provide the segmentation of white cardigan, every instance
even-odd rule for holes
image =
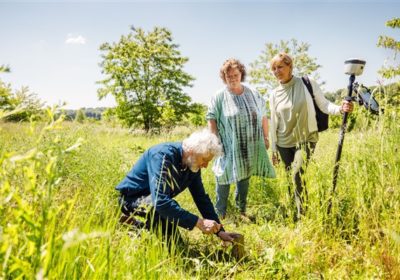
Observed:
[[[321,111],[327,114],[334,115],[340,114],[340,110],[341,106],[336,105],[327,100],[318,84],[314,80],[310,79],[311,84],[313,89],[313,92],[317,106],[319,107]],[[275,90],[271,94],[269,99],[270,103],[271,118],[270,127],[270,136],[272,148],[272,153],[277,151],[276,145],[277,141],[277,124],[278,126],[275,104]],[[308,115],[308,125],[310,132],[318,131],[316,118],[315,115],[316,115],[312,97],[308,90],[304,84],[304,91],[307,105]]]

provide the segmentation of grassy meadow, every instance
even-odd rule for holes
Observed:
[[[246,257],[240,261],[230,258],[230,248],[223,249],[217,237],[204,235],[197,229],[191,231],[181,230],[187,246],[186,250],[172,247],[171,252],[152,234],[146,231],[133,230],[119,223],[118,193],[113,189],[147,147],[165,141],[180,141],[194,129],[182,127],[152,137],[141,132],[94,123],[70,123],[52,118],[46,123],[0,123],[0,279],[396,279],[400,279],[400,131],[397,114],[388,114],[346,134],[339,174],[339,178],[331,215],[326,214],[328,199],[331,193],[333,167],[339,131],[333,129],[320,135],[320,140],[306,175],[309,197],[307,215],[299,222],[293,224],[285,174],[282,164],[277,169],[278,179],[266,180],[252,177],[248,202],[248,213],[256,217],[255,223],[240,220],[233,206],[233,186],[231,192],[229,213],[224,225],[227,230],[242,233],[245,237]],[[214,178],[210,166],[203,173],[204,185],[215,202]],[[189,193],[184,192],[176,200],[186,209],[198,213]]]

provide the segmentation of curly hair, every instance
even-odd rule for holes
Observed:
[[[226,78],[227,72],[231,69],[238,69],[241,73],[241,82],[243,82],[245,80],[247,72],[246,74],[246,70],[245,67],[239,60],[232,58],[228,59],[223,63],[223,64],[220,70],[220,76],[224,83],[226,84]]]

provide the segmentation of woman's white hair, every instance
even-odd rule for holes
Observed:
[[[184,139],[182,143],[184,151],[192,151],[199,154],[211,154],[215,156],[222,154],[223,149],[218,137],[208,129],[206,128],[199,131],[192,133],[188,138]]]

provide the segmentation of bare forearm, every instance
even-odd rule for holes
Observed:
[[[262,119],[262,126],[264,137],[264,139],[268,139],[269,133],[268,120],[266,116],[265,115]]]
[[[211,132],[218,136],[218,130],[216,120],[212,119],[208,121],[208,126]]]
[[[265,146],[268,151],[269,147],[269,138],[268,121],[267,117],[264,116],[262,119],[262,127],[264,136],[264,140]]]

